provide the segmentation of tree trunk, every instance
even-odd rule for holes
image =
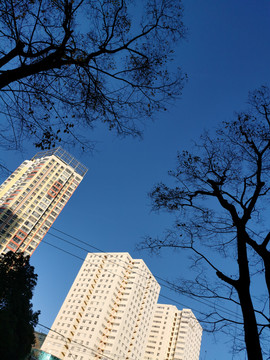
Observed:
[[[249,264],[247,255],[247,251],[246,232],[241,223],[238,227],[237,238],[238,261],[239,273],[239,278],[238,283],[236,287],[238,294],[242,312],[243,316],[246,348],[247,352],[248,360],[263,360],[258,331],[256,318],[252,301],[250,291],[250,279]]]
[[[268,316],[270,319],[270,257],[269,252],[266,257],[266,258],[262,259],[264,260],[265,270],[265,277],[266,285],[268,290],[269,298],[269,312]]]
[[[253,306],[251,299],[249,288],[247,290],[245,286],[240,286],[238,290],[238,294],[241,306],[243,316],[244,324],[245,340],[248,360],[263,360],[258,331],[257,327],[257,323]]]

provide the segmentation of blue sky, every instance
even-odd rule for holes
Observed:
[[[145,124],[144,140],[118,139],[101,127],[89,134],[97,143],[96,151],[92,154],[82,154],[76,149],[70,151],[89,168],[88,173],[56,221],[54,227],[105,251],[128,251],[133,257],[142,258],[154,274],[166,279],[172,280],[189,271],[187,254],[183,253],[166,252],[160,257],[150,257],[147,252],[139,253],[135,251],[136,244],[147,234],[158,235],[173,223],[173,217],[164,213],[156,214],[151,212],[150,201],[147,194],[156,182],[168,179],[167,171],[174,168],[177,151],[188,148],[204,129],[214,128],[218,122],[230,119],[235,111],[245,108],[248,91],[270,82],[270,2],[266,0],[257,1],[253,0],[183,0],[185,10],[184,21],[188,29],[187,39],[181,42],[176,50],[175,65],[180,66],[188,76],[188,81],[183,91],[182,97],[165,113],[156,114],[154,123]],[[39,276],[34,298],[34,307],[41,310],[40,323],[50,327],[83,261],[50,246],[46,242],[53,244],[84,258],[87,252],[71,246],[61,240],[54,237],[56,230],[51,230],[32,257],[31,262]],[[245,359],[244,354],[234,356],[229,352],[233,341],[222,334],[215,336],[204,334],[202,343],[201,360]],[[29,144],[22,153],[3,152],[1,158],[4,158],[10,170],[14,170],[25,159],[29,159],[38,151]],[[197,314],[205,306],[162,287],[161,294],[174,300],[175,305],[189,307]],[[170,302],[160,297],[160,302]]]

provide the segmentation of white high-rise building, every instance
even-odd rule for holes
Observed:
[[[145,351],[144,358],[146,360],[199,360],[201,342],[202,332],[202,328],[191,310],[187,309],[179,311],[176,306],[170,305],[156,304],[155,311],[153,318],[151,327],[148,335],[148,339]]]
[[[159,285],[145,264],[142,260],[134,259],[127,253],[89,253],[84,262],[45,340],[41,350],[55,356],[60,359],[74,359],[83,360],[96,359],[143,359],[148,334],[155,309],[160,289]]]
[[[19,251],[31,256],[57,217],[60,213],[87,172],[87,168],[79,162],[71,155],[60,147],[52,150],[39,152],[30,160],[24,161],[4,182],[0,187],[0,254],[10,251],[17,252]]]

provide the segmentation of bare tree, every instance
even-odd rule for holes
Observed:
[[[164,209],[177,215],[175,227],[167,232],[162,239],[147,237],[140,247],[159,252],[161,248],[187,249],[193,253],[193,268],[197,273],[194,280],[187,279],[174,286],[177,290],[189,295],[215,301],[214,310],[206,314],[205,323],[214,331],[229,325],[242,326],[246,350],[249,360],[262,360],[264,352],[269,356],[269,344],[270,312],[269,308],[270,286],[270,228],[269,219],[270,161],[270,93],[266,85],[249,94],[249,109],[245,112],[238,113],[233,121],[223,123],[212,136],[205,132],[198,143],[194,145],[194,152],[185,151],[178,154],[176,170],[169,173],[177,184],[168,186],[163,183],[158,184],[150,194],[154,210]],[[230,311],[225,315],[220,306],[228,307],[230,303],[240,307],[242,315],[239,321]],[[261,293],[256,286],[259,282]]]
[[[0,2],[0,81],[1,147],[18,148],[25,137],[34,137],[35,145],[41,149],[53,147],[62,140],[81,143],[82,148],[89,140],[84,141],[83,132],[84,126],[93,127],[96,121],[103,123],[118,134],[137,136],[141,134],[141,125],[138,119],[151,117],[156,110],[165,109],[168,102],[180,94],[183,83],[183,77],[177,69],[174,73],[167,68],[167,64],[172,58],[176,42],[184,36],[185,31],[182,22],[182,7],[180,1],[168,0],[148,0],[137,2],[122,0],[4,0]]]

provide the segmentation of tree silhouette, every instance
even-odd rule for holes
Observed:
[[[31,301],[33,294],[33,290],[37,282],[37,276],[34,272],[34,268],[29,263],[29,256],[24,257],[23,253],[13,253],[11,251],[1,257],[0,262],[0,352],[2,360],[24,360],[26,356],[30,353],[32,344],[34,344],[34,328],[37,323],[39,312],[33,312]]]
[[[270,177],[270,93],[268,87],[263,86],[249,95],[249,111],[238,113],[233,121],[223,123],[212,136],[208,133],[204,133],[192,152],[185,151],[178,154],[176,170],[169,173],[176,182],[176,186],[169,186],[163,183],[158,184],[150,194],[155,211],[163,209],[178,215],[174,228],[166,232],[163,239],[147,237],[140,247],[150,249],[156,253],[165,247],[187,249],[193,253],[193,268],[196,274],[195,279],[184,279],[175,285],[176,290],[188,295],[214,301],[213,310],[207,313],[203,320],[207,329],[214,331],[221,329],[233,332],[227,326],[233,324],[236,329],[233,333],[237,338],[235,342],[239,350],[246,348],[248,359],[261,360],[265,350],[269,357],[269,344],[270,312],[269,308],[270,286],[270,228],[267,209],[269,205]],[[239,321],[231,312],[225,313],[220,306],[228,307],[230,303],[240,307],[242,314]],[[245,346],[238,342],[238,329],[243,330]],[[260,284],[261,294],[255,285]]]
[[[75,143],[79,142],[82,148],[92,143],[83,135],[85,126],[92,128],[96,122],[103,123],[118,134],[137,136],[141,134],[141,119],[151,117],[155,111],[166,108],[168,102],[180,94],[184,82],[180,71],[170,72],[166,64],[172,59],[176,42],[184,36],[185,31],[182,22],[182,7],[180,1],[168,0],[147,0],[136,3],[120,0],[2,0],[0,4],[0,81],[1,147],[20,148],[23,138],[34,138],[35,145],[42,149],[50,148],[62,141]]]

